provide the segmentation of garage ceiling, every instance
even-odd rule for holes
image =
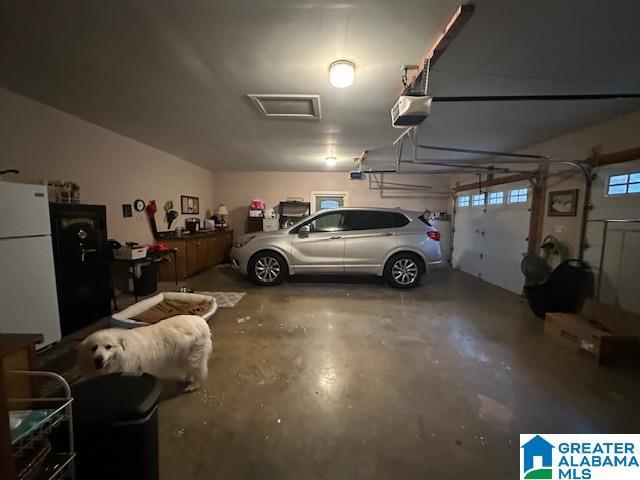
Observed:
[[[211,169],[258,170],[325,170],[323,159],[333,142],[339,161],[337,169],[348,170],[362,149],[391,143],[400,132],[390,126],[389,111],[400,92],[400,64],[419,63],[460,0],[357,0],[341,3],[250,0],[217,1],[99,0],[44,2],[38,0],[0,1],[0,85],[89,121]],[[621,0],[515,2],[511,0],[476,0],[476,12],[433,70],[429,91],[436,95],[532,94],[621,92],[640,90],[640,63],[638,59],[640,3]],[[422,142],[489,149],[513,150],[639,108],[639,101],[434,104],[431,116],[420,129]],[[258,113],[246,93],[291,94],[320,94],[322,117],[321,121],[269,119]],[[328,85],[328,65],[344,57],[357,64],[356,82],[352,87],[341,91]]]

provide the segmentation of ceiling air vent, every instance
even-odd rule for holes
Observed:
[[[261,114],[267,117],[272,118],[302,119],[317,120],[321,119],[320,100],[319,95],[294,94],[248,94],[248,96],[255,105]]]

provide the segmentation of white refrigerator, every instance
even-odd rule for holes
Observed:
[[[0,181],[0,333],[41,333],[44,337],[44,343],[38,346],[41,348],[60,340],[61,332],[58,307],[48,199],[46,186],[21,184]]]

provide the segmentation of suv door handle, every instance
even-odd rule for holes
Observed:
[[[333,240],[340,239],[343,237],[341,236],[332,236],[328,239]]]
[[[396,234],[393,232],[386,232],[388,233],[384,233],[383,236],[392,236]]]

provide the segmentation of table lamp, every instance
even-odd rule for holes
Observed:
[[[229,212],[227,208],[224,204],[220,204],[215,213],[220,219],[220,223],[224,229],[226,226],[226,222],[224,218],[225,215],[229,215]]]

